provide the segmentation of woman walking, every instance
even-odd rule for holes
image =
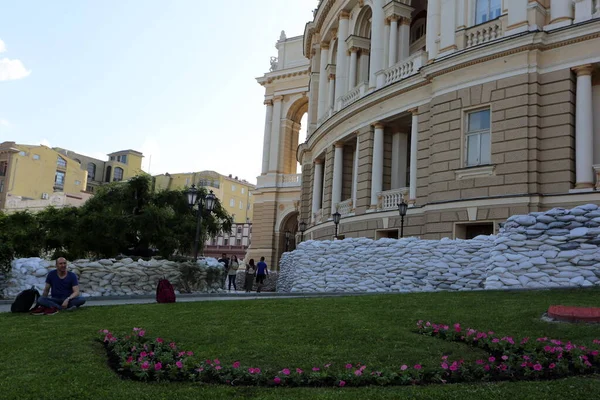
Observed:
[[[248,294],[252,291],[255,273],[256,271],[256,267],[254,261],[254,259],[250,259],[248,264],[246,268],[245,283],[245,290]]]
[[[238,256],[233,255],[230,262],[228,272],[228,290],[231,291],[231,287],[233,283],[234,291],[237,291],[236,284],[237,271],[239,267],[239,263],[237,257]]]

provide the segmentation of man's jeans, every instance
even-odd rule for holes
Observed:
[[[50,308],[55,307],[62,310],[62,304],[65,299],[56,298],[52,297],[39,297],[36,304]],[[68,308],[73,307],[79,307],[85,303],[85,299],[79,296],[70,300],[68,304]]]

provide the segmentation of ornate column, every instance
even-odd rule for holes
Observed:
[[[428,0],[427,14],[426,39],[426,50],[428,53],[428,60],[434,60],[437,56],[439,48],[438,45],[438,38],[440,30],[440,0]]]
[[[326,79],[327,75],[326,69],[328,64],[329,52],[329,43],[325,42],[321,43],[320,54],[319,83],[318,92],[318,103],[317,120],[321,119],[325,113],[327,109],[327,102],[328,98],[326,93],[327,89],[328,80]]]
[[[439,53],[451,53],[457,49],[456,42],[456,36],[455,32],[456,28],[456,0],[441,0],[441,15],[445,16],[441,18],[440,29],[440,36]]]
[[[528,3],[520,0],[509,0],[505,1],[505,5],[508,10],[506,34],[509,35],[520,33],[528,30]]]
[[[397,40],[398,38],[398,16],[394,15],[389,18],[390,23],[389,36],[389,54],[388,67],[392,67],[394,65],[398,62],[397,54],[398,44]]]
[[[336,80],[336,76],[334,73],[330,73],[328,78],[329,78],[328,100],[327,111],[328,111],[334,107],[335,103],[335,92]]]
[[[390,22],[389,18],[385,18],[384,23],[384,47],[383,62],[383,66],[386,67],[389,65],[390,45]]]
[[[573,5],[571,1],[557,0],[551,0],[551,4],[550,11],[551,16],[550,25],[553,25],[553,28],[556,28],[569,25],[572,23],[573,15]]]
[[[333,214],[337,209],[337,205],[342,201],[341,197],[342,193],[343,171],[343,150],[344,144],[339,142],[335,143],[334,158],[333,177],[332,188],[332,192],[331,213]]]
[[[322,205],[323,179],[323,164],[321,159],[315,159],[314,162],[313,175],[312,208],[312,220],[314,224],[316,221],[316,213],[320,210]]]
[[[347,49],[346,40],[348,35],[349,13],[345,11],[341,11],[339,18],[338,39],[337,45],[338,45],[337,51],[336,70],[335,99],[338,99],[345,94],[346,94],[348,86],[347,65]],[[339,109],[337,103],[335,108]]]
[[[369,84],[371,88],[376,87],[376,73],[382,69],[383,55],[383,47],[384,15],[383,6],[384,0],[373,0],[372,17],[371,48]]]
[[[358,50],[360,50],[356,47],[349,48],[350,56],[349,80],[348,88],[348,91],[351,91],[356,85],[356,80],[358,60]]]
[[[410,52],[410,26],[411,20],[406,18],[402,18],[399,29],[400,45],[400,50],[398,60],[400,61],[404,61],[409,58]]]
[[[376,209],[378,204],[378,193],[382,191],[383,185],[383,173],[384,151],[384,125],[378,122],[374,124],[374,140],[372,161],[371,194],[371,200],[370,209]]]
[[[392,156],[391,179],[391,189],[398,189],[406,186],[406,168],[407,146],[407,133],[397,132],[392,135]]]
[[[592,94],[592,82],[591,77],[593,69],[591,63],[573,68],[577,75],[576,100],[576,152],[576,189],[588,188],[592,188],[594,183],[594,176],[592,167],[593,161],[593,117]]]
[[[356,148],[354,157],[352,189],[352,209],[355,210],[357,203],[357,192],[358,194],[357,185],[358,181],[359,151],[360,143],[359,136],[357,133],[356,144]]]
[[[416,201],[417,191],[417,177],[418,145],[418,119],[417,110],[416,108],[409,111],[412,113],[411,132],[410,164],[410,180],[409,197],[409,201],[414,202]]]
[[[271,138],[272,125],[273,107],[273,102],[270,100],[265,100],[264,104],[266,105],[266,111],[265,126],[263,146],[263,151],[262,166],[261,175],[265,175],[269,169],[270,144]]]
[[[272,124],[270,144],[269,167],[268,172],[278,172],[280,167],[278,160],[279,160],[281,119],[282,104],[283,96],[274,96],[273,99],[273,111]]]

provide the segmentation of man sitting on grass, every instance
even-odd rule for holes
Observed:
[[[60,309],[65,310],[72,310],[79,307],[85,303],[85,299],[79,297],[79,286],[76,274],[67,270],[67,260],[61,257],[56,260],[56,270],[50,271],[47,276],[44,290],[42,295],[37,302],[37,306],[31,313],[35,315],[47,315],[56,314]],[[52,296],[49,296],[50,289]]]

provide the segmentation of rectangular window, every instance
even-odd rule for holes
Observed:
[[[75,180],[75,185],[81,185],[81,181],[79,180]]]
[[[0,180],[0,193],[2,193],[4,188],[4,180]]]
[[[26,152],[24,151],[20,151],[19,154],[21,156],[25,156],[26,154]]]
[[[236,189],[235,185],[232,185],[231,187],[232,189],[230,190],[235,191]]]
[[[468,113],[467,115],[465,140],[466,144],[465,165],[467,167],[483,165],[487,165],[491,163],[491,148],[490,125],[490,109],[486,109]]]
[[[235,205],[235,201],[236,200],[232,199],[230,201],[230,207],[234,207]]]
[[[117,156],[117,161],[125,164],[127,163],[127,155],[119,155],[121,156]]]
[[[8,164],[9,163],[5,161],[1,161],[3,162],[0,162],[0,176],[6,176]]]
[[[245,188],[241,188],[241,194],[245,194]]]
[[[66,160],[63,158],[59,156],[57,158],[57,166],[62,168],[66,168],[67,164]]]
[[[243,203],[241,200],[239,203],[239,209],[242,210],[243,208]]]
[[[59,187],[63,187],[64,186],[65,174],[63,171],[56,171],[55,176],[55,186]]]
[[[40,155],[36,154],[34,154],[33,157],[34,160],[38,160],[40,159]]]
[[[228,246],[229,242],[229,239],[228,238],[224,238],[223,240],[223,244],[224,246]]]
[[[495,19],[500,17],[501,13],[501,0],[477,0],[476,4],[475,23],[476,25],[484,23]]]

